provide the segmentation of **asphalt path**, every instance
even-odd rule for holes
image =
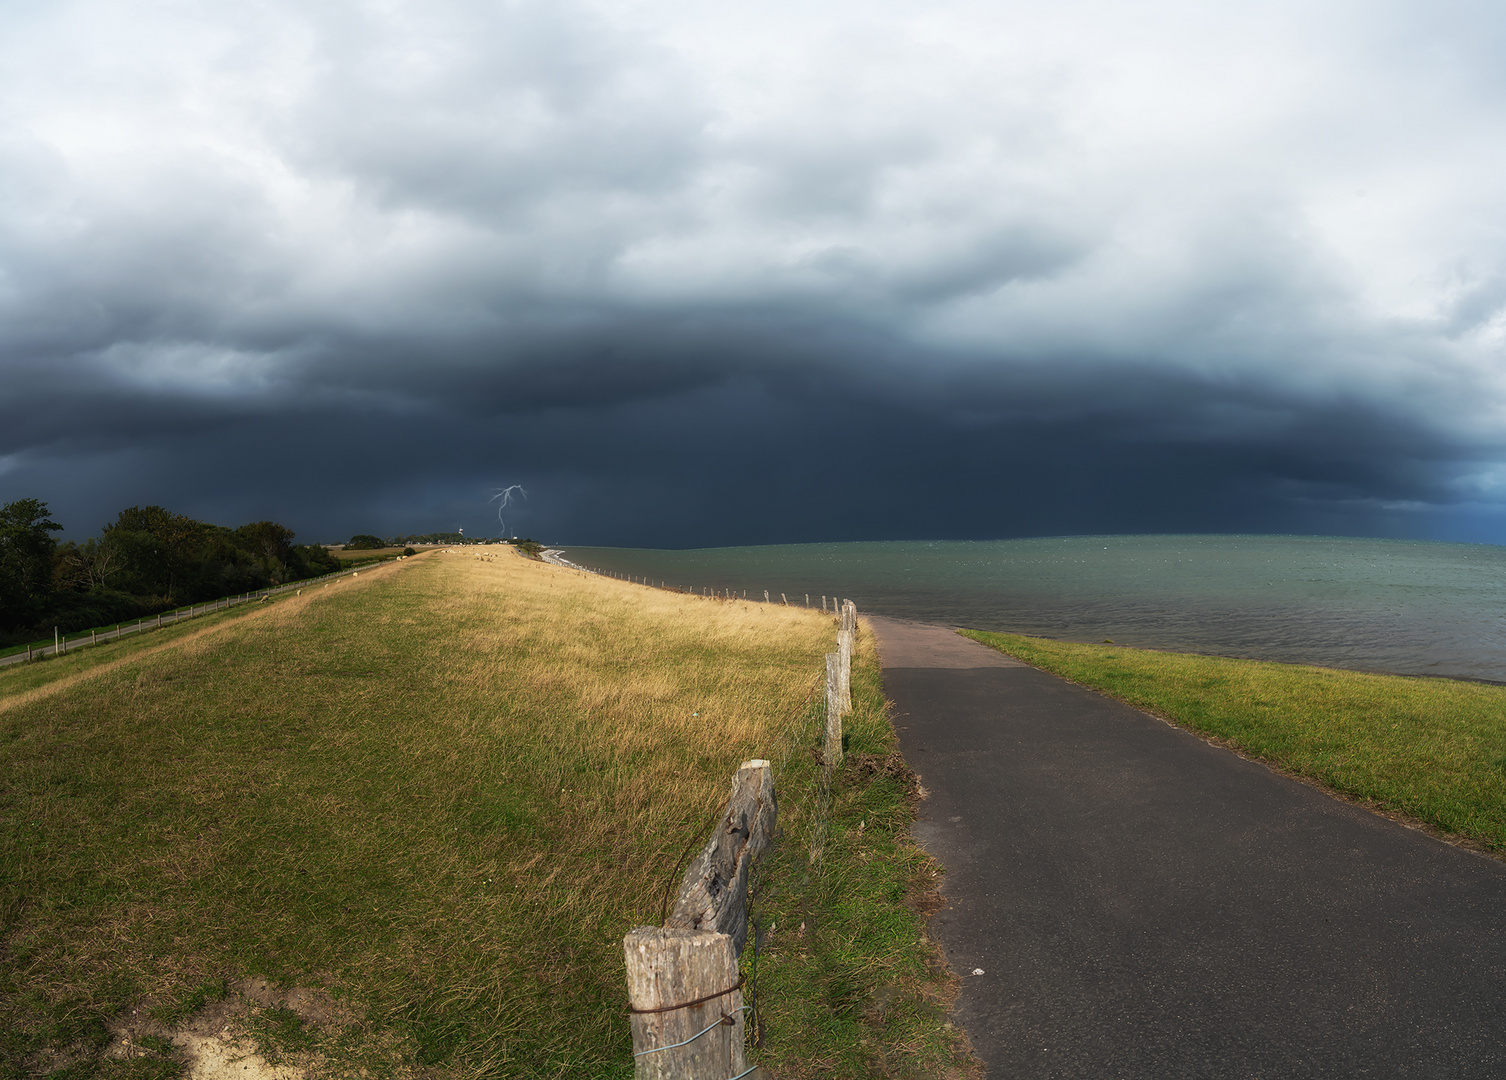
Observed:
[[[879,638],[886,695],[895,702],[901,748],[927,791],[913,832],[946,869],[943,907],[930,926],[963,984],[955,1015],[994,1078],[1506,1078],[1506,866],[1344,803],[1120,703],[1024,665],[943,628],[868,617]]]

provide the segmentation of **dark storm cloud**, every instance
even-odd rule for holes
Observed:
[[[79,536],[127,504],[152,501],[226,523],[275,516],[311,538],[455,527],[485,532],[491,490],[520,481],[533,493],[507,524],[561,540],[644,544],[1193,529],[1328,531],[1497,539],[1506,497],[1506,269],[1499,130],[1506,94],[1495,56],[1506,19],[1480,5],[1296,4],[972,4],[707,5],[450,2],[408,8],[352,3],[171,8],[85,2],[12,11],[0,42],[0,497],[42,496]]]

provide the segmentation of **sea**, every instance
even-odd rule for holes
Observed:
[[[814,606],[852,598],[861,612],[941,624],[1078,641],[1405,674],[1506,682],[1506,546],[1415,541],[1269,535],[1110,535],[983,541],[827,543],[677,550],[571,547],[559,549],[570,562],[696,592],[732,593]]]

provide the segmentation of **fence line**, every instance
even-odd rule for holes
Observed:
[[[567,559],[556,549],[545,549],[540,556],[545,562],[576,571],[701,598],[749,600],[748,589],[742,589],[740,595],[736,589],[710,586],[688,585],[672,585],[663,579],[654,580],[646,576],[576,563]],[[840,615],[837,596],[831,598],[831,614]],[[763,603],[773,604],[771,590],[763,589]],[[792,607],[786,593],[781,592],[779,605]],[[804,593],[804,607],[812,608],[811,593]],[[819,598],[822,612],[827,611],[827,597],[823,594]]]
[[[113,640],[122,640],[128,634],[138,634],[199,616],[212,611],[224,610],[241,604],[258,602],[291,590],[301,590],[314,584],[346,576],[357,576],[360,571],[382,563],[367,563],[362,566],[339,570],[324,575],[226,597],[151,616],[139,617],[134,626],[127,623],[116,623],[114,629],[101,632],[96,629],[88,631],[87,641],[77,638],[70,642],[55,629],[55,644],[37,649],[28,644],[25,650],[0,658],[0,666],[27,662],[56,655],[64,655],[79,648]],[[399,561],[409,556],[398,556],[380,562]]]
[[[745,1005],[739,962],[749,931],[749,880],[753,863],[773,840],[778,815],[773,770],[769,760],[744,761],[734,776],[730,797],[708,841],[683,875],[678,896],[662,927],[635,927],[623,940],[636,1080],[739,1080],[757,1071],[746,1062],[747,1018],[756,1008],[757,930],[755,923],[753,1005]],[[856,607],[850,600],[842,603],[838,651],[826,654],[825,693],[808,696],[793,731],[786,736],[781,771],[808,735],[813,712],[821,714],[822,748],[808,843],[808,865],[814,867],[821,863],[829,830],[833,775],[843,762],[842,716],[851,709],[850,690],[844,704],[842,689],[849,688],[852,645],[856,629]]]

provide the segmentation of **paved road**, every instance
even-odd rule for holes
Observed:
[[[956,1014],[995,1078],[1506,1078],[1506,866],[1358,810],[1118,703],[1037,671],[941,628],[870,618],[880,640],[886,694],[894,701],[902,749],[929,791],[914,832],[946,867],[945,906],[931,926],[964,983]]]

